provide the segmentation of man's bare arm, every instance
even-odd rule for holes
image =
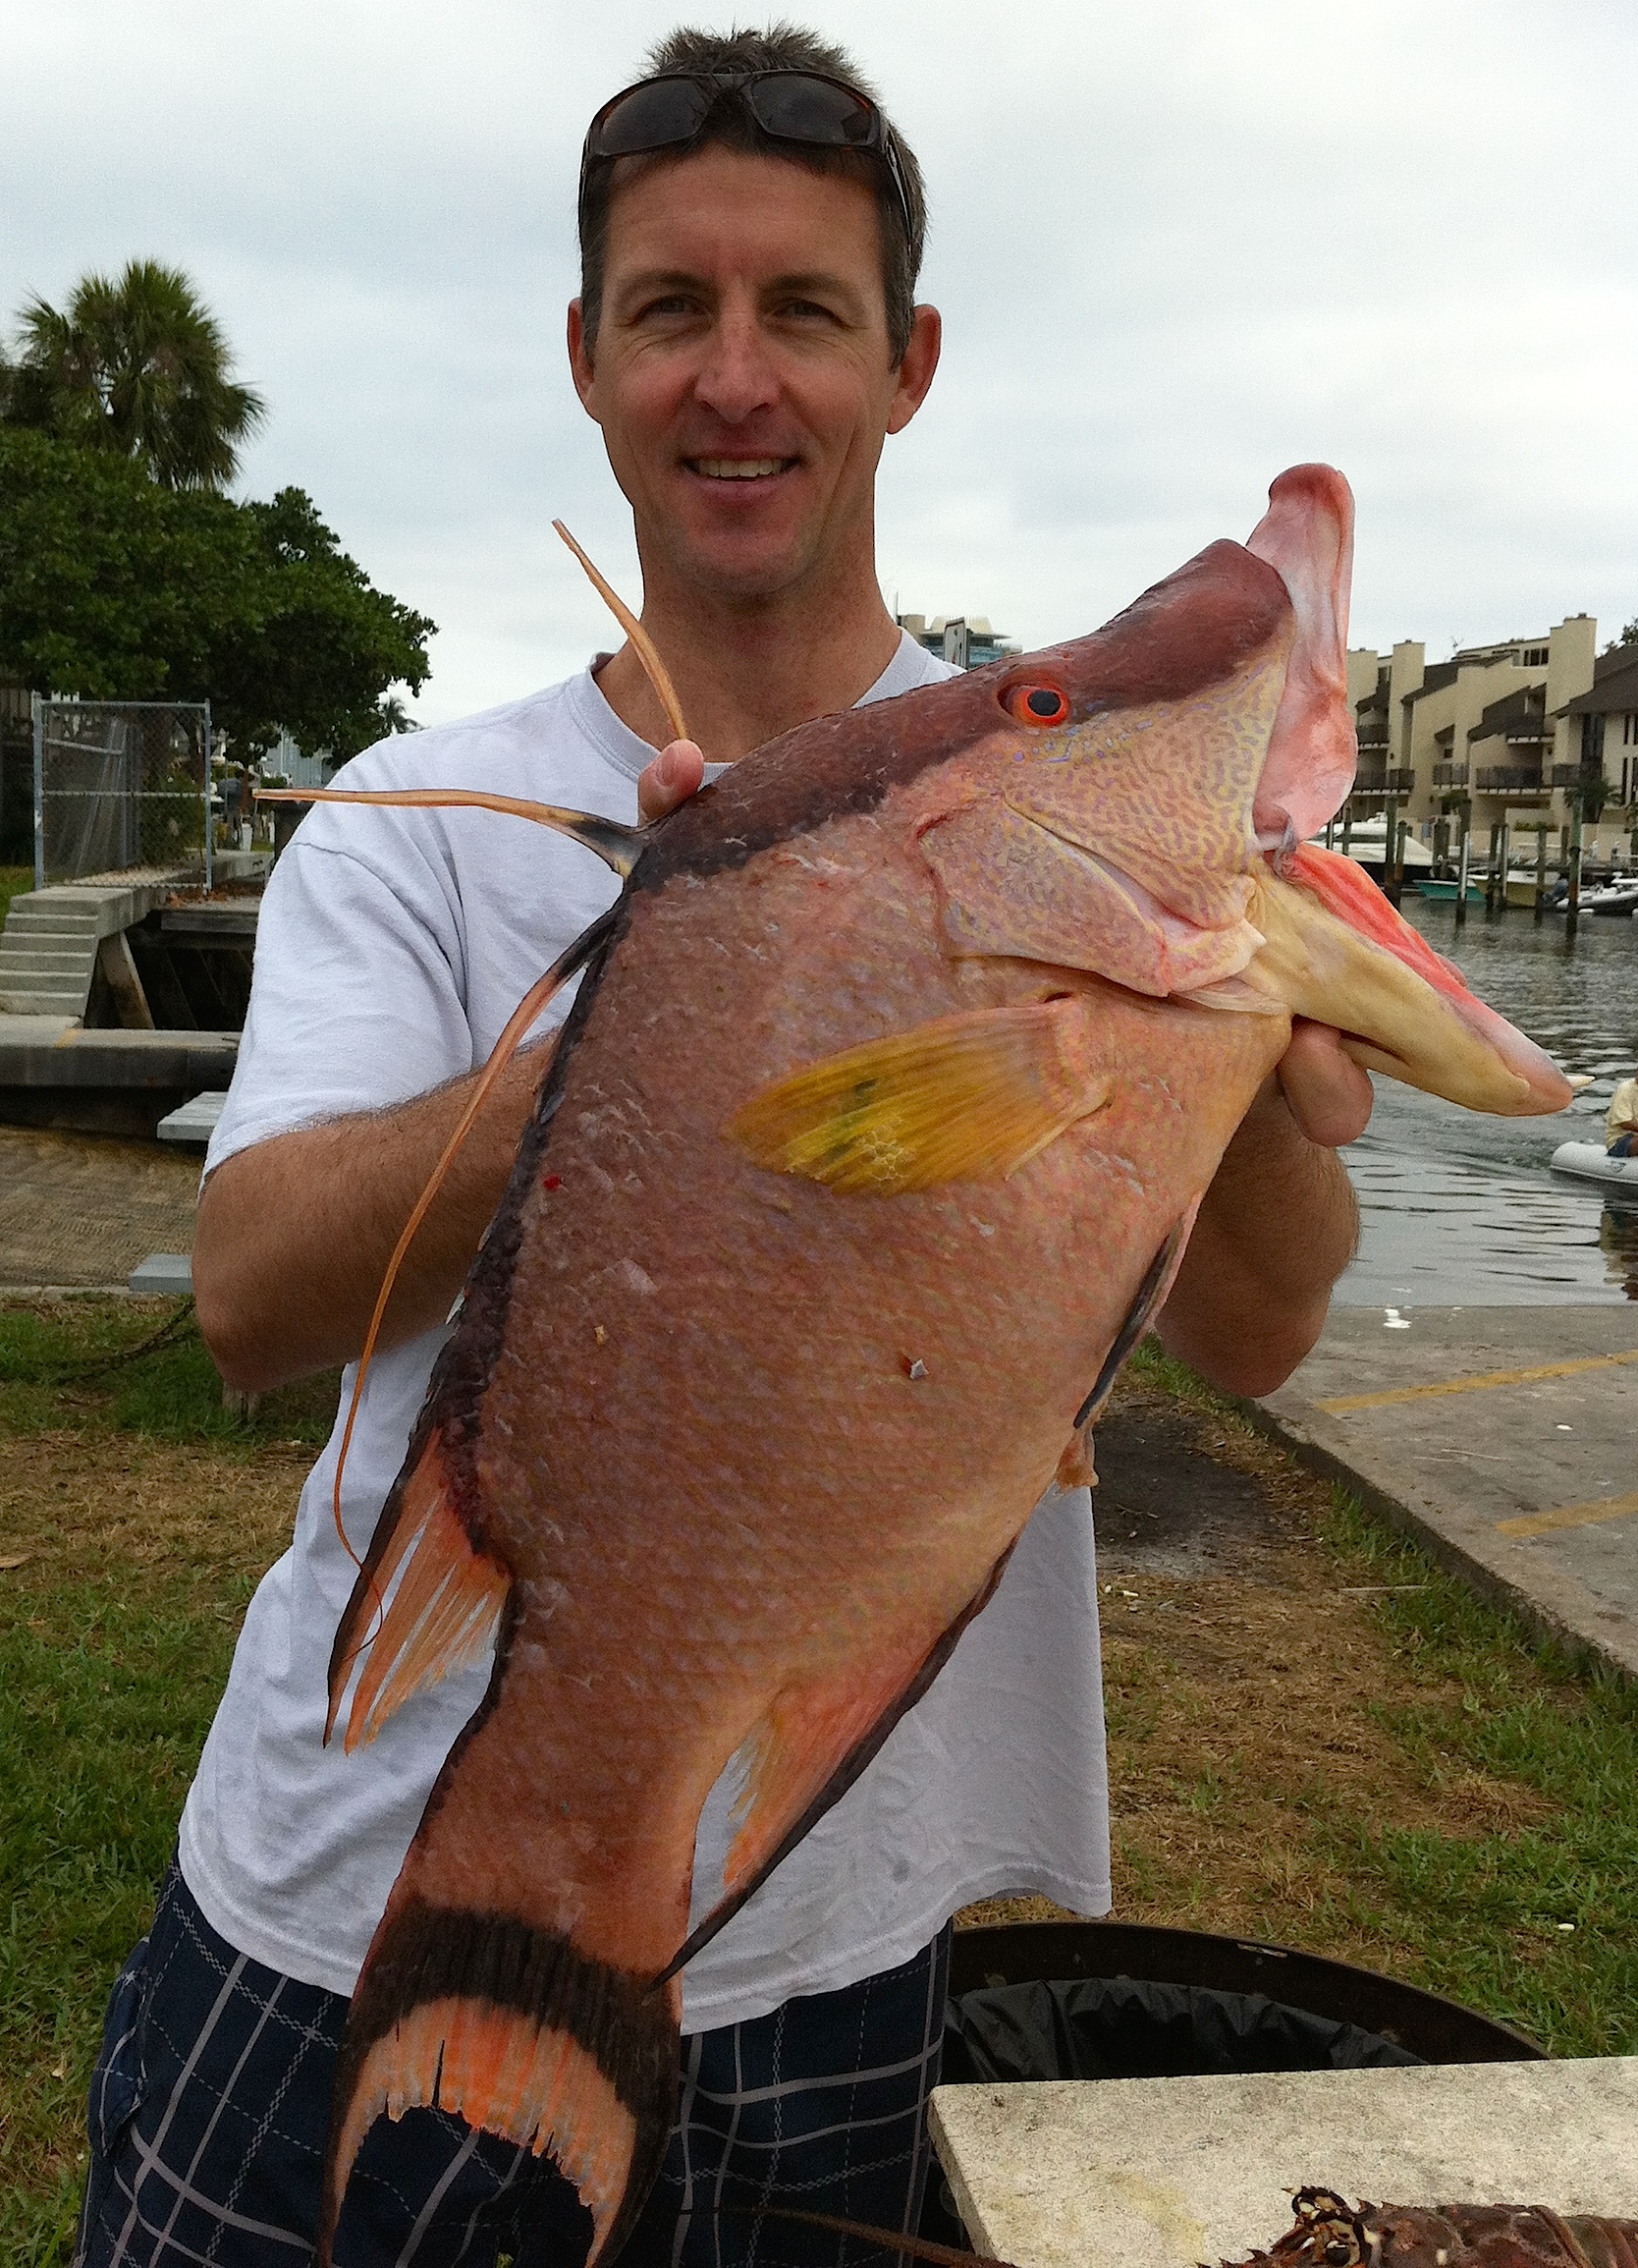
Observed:
[[[397,1239],[423,1189],[480,1074],[474,1073],[401,1106],[273,1137],[237,1154],[212,1173],[201,1194],[193,1252],[193,1283],[201,1333],[226,1382],[242,1392],[263,1392],[357,1355]],[[519,1055],[489,1095],[408,1255],[385,1319],[382,1345],[400,1344],[444,1320],[505,1189],[548,1056],[539,1044]],[[659,754],[638,780],[639,814],[645,822],[661,817],[699,786],[703,761],[692,744],[679,742]]]
[[[1276,1076],[1269,1079],[1229,1146],[1208,1190],[1176,1283],[1156,1326],[1163,1345],[1228,1393],[1254,1395],[1270,1392],[1286,1378],[1316,1343],[1325,1320],[1333,1285],[1354,1251],[1358,1234],[1357,1204],[1336,1147],[1358,1136],[1370,1115],[1371,1091],[1368,1076],[1341,1053],[1337,1034],[1322,1025],[1299,1023]]]

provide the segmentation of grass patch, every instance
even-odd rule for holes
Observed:
[[[3,927],[11,900],[15,896],[33,891],[34,883],[33,869],[31,865],[0,865],[0,927]]]
[[[1192,1420],[1201,1454],[1256,1478],[1268,1496],[1269,1539],[1224,1575],[1194,1581],[1120,1571],[1102,1585],[1118,1916],[1288,1943],[1398,1974],[1516,2025],[1556,2055],[1638,2053],[1638,1687],[1575,1664],[1445,1574],[1427,1554],[1303,1467],[1248,1424],[1237,1408],[1149,1342],[1137,1352],[1123,1393],[1162,1398]],[[1044,1901],[995,1901],[986,1918],[1048,1911]]]
[[[336,1408],[336,1376],[331,1372],[261,1398],[247,1409],[225,1405],[222,1383],[199,1335],[189,1300],[132,1302],[110,1300],[77,1299],[0,1305],[0,1433],[31,1434],[69,1424],[78,1430],[115,1430],[181,1444],[209,1444],[249,1453],[272,1440],[299,1441],[317,1449],[327,1437]]]
[[[248,1415],[230,1412],[186,1302],[78,1300],[0,1305],[0,2261],[55,2268],[67,2261],[83,2170],[83,2102],[111,1978],[147,1923],[152,1898],[254,1582],[287,1540],[301,1477],[335,1411],[334,1375],[267,1397]]]

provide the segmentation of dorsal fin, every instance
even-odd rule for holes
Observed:
[[[470,807],[522,817],[567,835],[596,853],[623,880],[630,873],[646,841],[646,831],[596,814],[486,792],[443,788],[378,791],[289,789],[256,789],[252,800],[262,802],[303,803],[324,802],[420,808]]]

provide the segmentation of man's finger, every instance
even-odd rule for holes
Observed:
[[[681,740],[668,745],[644,769],[638,779],[638,810],[640,820],[646,824],[662,819],[700,788],[704,773],[704,760],[700,748],[692,741]]]
[[[1314,1143],[1336,1149],[1357,1139],[1370,1118],[1374,1096],[1369,1075],[1341,1050],[1340,1035],[1329,1026],[1298,1018],[1293,1021],[1290,1043],[1277,1070],[1287,1106],[1301,1131]]]

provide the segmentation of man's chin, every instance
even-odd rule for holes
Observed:
[[[798,587],[810,573],[814,559],[810,547],[789,542],[774,544],[700,544],[684,547],[677,563],[684,580],[702,596],[741,605],[775,602]]]

